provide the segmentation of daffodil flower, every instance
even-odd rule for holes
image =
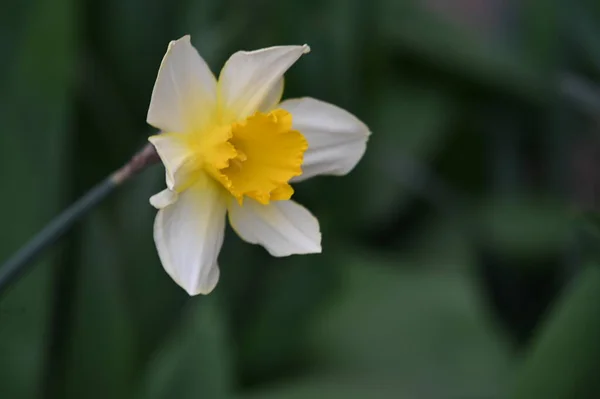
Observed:
[[[162,132],[149,138],[166,168],[166,189],[150,198],[150,203],[159,210],[154,223],[154,238],[162,265],[175,282],[192,295],[210,293],[217,284],[220,274],[217,260],[223,241],[227,213],[232,227],[243,240],[253,244],[260,244],[272,255],[277,257],[321,252],[321,235],[318,221],[307,209],[290,199],[294,191],[290,184],[318,175],[343,175],[352,170],[364,153],[369,132],[368,128],[352,114],[333,105],[311,98],[292,99],[280,102],[283,90],[283,75],[302,55],[309,52],[309,46],[278,46],[250,52],[241,51],[232,55],[222,68],[218,81],[190,42],[190,37],[186,36],[170,43],[160,66],[148,111],[147,122]]]

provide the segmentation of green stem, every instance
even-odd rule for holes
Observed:
[[[43,251],[56,242],[83,216],[92,210],[118,186],[149,165],[159,162],[158,157],[152,146],[148,144],[125,165],[96,186],[56,217],[2,265],[0,269],[0,296],[27,270],[27,266],[40,255]]]
[[[39,232],[25,245],[6,261],[0,270],[0,293],[2,293],[25,272],[27,264],[34,260],[37,256],[54,243],[80,218],[92,209],[106,197],[116,187],[116,183],[112,179],[108,178],[93,188],[77,201],[55,218],[45,227]]]

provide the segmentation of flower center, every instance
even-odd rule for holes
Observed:
[[[225,128],[217,128],[210,134],[211,138],[208,151],[205,151],[206,169],[242,204],[244,196],[254,199],[263,204],[267,204],[272,200],[288,200],[294,191],[288,183],[291,178],[302,174],[301,167],[304,153],[309,145],[301,133],[292,129],[292,115],[285,110],[277,109],[268,113],[257,112],[242,122],[237,122]]]

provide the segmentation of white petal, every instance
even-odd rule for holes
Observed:
[[[266,113],[274,109],[280,102],[283,94],[284,88],[284,79],[282,76],[271,89],[258,108],[258,111],[264,112]]]
[[[213,290],[219,280],[219,270],[217,260],[223,241],[224,234],[226,205],[222,195],[212,182],[204,181],[179,194],[178,201],[158,211],[154,226],[154,237],[160,259],[164,268],[177,284],[184,288],[189,295],[208,294]]]
[[[250,52],[239,51],[232,55],[226,63],[220,74],[219,81],[220,98],[222,107],[235,119],[243,119],[258,110],[283,75],[301,56],[310,50],[306,44],[302,46],[277,46]]]
[[[157,209],[161,209],[170,205],[176,202],[178,197],[177,192],[167,189],[166,189],[152,196],[149,200],[151,205]]]
[[[354,168],[365,152],[367,139],[370,134],[368,127],[352,114],[334,105],[311,98],[298,98],[284,101],[278,106],[292,113],[293,121],[293,128],[301,132],[305,137],[310,145],[304,155],[303,170],[302,175],[291,180],[294,182],[301,181],[316,175],[343,175],[348,173]]]
[[[274,201],[267,205],[263,205],[251,199],[245,199],[242,207],[235,201],[231,201],[228,208],[231,226],[241,238],[250,243],[262,245],[272,256],[280,257],[295,254],[321,253],[321,235],[318,221],[307,209],[293,201]]]
[[[190,36],[188,35],[176,41],[171,41],[160,67],[153,91],[147,117],[147,122],[163,131],[183,133],[201,129],[214,117],[216,106],[216,80],[206,63],[190,43]]]
[[[183,140],[177,134],[167,133],[152,136],[148,139],[154,146],[166,170],[166,182],[168,189],[175,190],[185,184],[188,180],[190,174],[195,172],[197,168],[197,159]]]

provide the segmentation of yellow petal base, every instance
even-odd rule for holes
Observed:
[[[277,109],[267,113],[258,112],[243,121],[225,125],[215,126],[207,131],[186,135],[167,133],[172,139],[177,140],[187,148],[186,164],[191,170],[186,174],[189,181],[180,182],[178,192],[189,187],[202,171],[206,172],[219,182],[242,205],[244,197],[252,198],[265,205],[274,200],[288,200],[294,191],[288,183],[291,178],[302,174],[303,156],[309,145],[301,133],[292,129],[292,115],[285,110]]]

